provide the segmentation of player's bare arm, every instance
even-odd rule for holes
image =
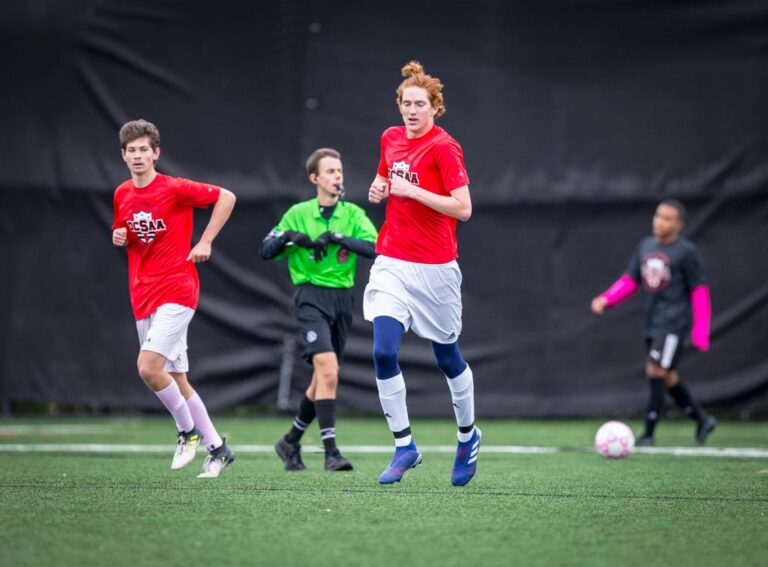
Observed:
[[[127,244],[127,228],[119,228],[114,230],[113,229],[112,238],[112,242],[114,246],[122,247]]]
[[[468,185],[463,186],[451,191],[450,196],[438,195],[413,184],[398,176],[393,176],[390,183],[390,194],[410,198],[415,200],[443,214],[462,221],[468,221],[471,216],[472,210],[471,200]]]
[[[186,260],[195,263],[199,263],[207,261],[211,255],[211,246],[213,241],[219,233],[228,220],[235,205],[236,198],[233,192],[223,188],[220,191],[219,197],[212,211],[210,220],[200,240],[192,249]]]
[[[370,202],[374,204],[379,204],[388,196],[387,189],[387,179],[377,174],[369,189],[368,197]]]

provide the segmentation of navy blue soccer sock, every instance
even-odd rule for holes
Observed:
[[[376,377],[381,380],[385,380],[402,374],[398,362],[400,345],[405,332],[404,325],[392,317],[384,316],[374,317],[374,338],[373,355]]]

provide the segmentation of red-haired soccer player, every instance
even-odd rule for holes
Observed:
[[[199,477],[215,477],[234,460],[234,455],[217,432],[201,399],[188,382],[187,329],[198,303],[199,281],[195,264],[207,261],[211,254],[211,244],[229,218],[236,200],[234,194],[223,188],[157,173],[155,165],[160,156],[160,135],[155,125],[143,119],[123,124],[119,135],[123,158],[132,177],[116,188],[114,196],[113,244],[127,249],[130,293],[141,346],[137,363],[139,375],[173,416],[178,431],[177,446],[171,467],[178,470],[193,460],[201,436],[209,452]],[[197,245],[191,247],[194,208],[205,208],[214,205],[209,222]]]
[[[711,312],[709,289],[705,282],[695,244],[679,235],[684,225],[686,211],[681,202],[671,199],[662,201],[657,207],[653,219],[653,235],[643,239],[632,256],[626,272],[604,293],[593,299],[590,309],[599,316],[608,308],[615,307],[627,299],[642,286],[647,293],[645,335],[648,352],[645,369],[650,391],[645,430],[636,443],[641,446],[654,446],[654,431],[664,405],[665,388],[688,416],[697,421],[695,441],[701,445],[717,425],[716,419],[704,411],[694,400],[685,385],[680,381],[676,368],[681,352],[681,342],[690,327],[692,346],[702,351],[708,350]]]
[[[378,204],[387,198],[385,221],[378,236],[376,250],[378,254],[364,296],[364,316],[374,324],[374,362],[380,401],[390,429],[395,437],[395,455],[378,480],[383,484],[398,482],[407,470],[419,464],[422,458],[412,438],[406,403],[406,387],[399,363],[399,348],[405,332],[410,328],[419,336],[431,341],[437,364],[447,379],[458,427],[458,447],[450,481],[457,486],[467,485],[476,472],[481,433],[475,426],[473,374],[458,348],[458,339],[462,329],[461,272],[457,263],[456,220],[467,221],[471,215],[469,181],[460,144],[434,123],[445,111],[441,80],[426,74],[419,62],[411,61],[401,71],[404,79],[397,89],[397,104],[405,126],[387,128],[381,137],[380,158],[377,174],[369,190],[369,202]]]

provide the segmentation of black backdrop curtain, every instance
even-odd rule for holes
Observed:
[[[50,400],[124,408],[158,407],[135,373],[137,338],[129,307],[125,258],[110,242],[111,192],[128,174],[119,157],[117,130],[124,121],[142,116],[157,123],[162,133],[162,172],[224,185],[239,195],[236,212],[215,244],[213,260],[201,267],[201,305],[190,330],[191,379],[211,407],[274,402],[286,338],[294,334],[286,266],[257,259],[258,243],[290,204],[313,194],[303,175],[302,161],[317,146],[333,146],[343,153],[349,198],[365,206],[378,226],[383,211],[364,202],[376,168],[379,133],[400,120],[393,100],[401,66],[414,57],[444,81],[448,113],[438,122],[462,143],[472,184],[473,219],[459,228],[460,262],[464,275],[464,330],[461,349],[475,371],[479,416],[587,415],[636,412],[644,406],[642,302],[637,299],[599,319],[590,314],[588,301],[620,275],[635,244],[648,232],[655,203],[666,196],[682,199],[691,209],[685,234],[698,244],[713,294],[713,347],[708,354],[687,351],[679,370],[701,402],[731,406],[748,414],[768,411],[768,105],[768,4],[743,1],[660,2],[586,1],[527,3],[488,1],[303,2],[236,2],[39,0],[0,6],[0,115],[6,131],[0,138],[0,258],[4,267],[0,285],[0,398],[18,401]],[[341,404],[367,411],[379,411],[371,360],[371,325],[361,319],[360,299],[371,262],[360,262],[357,315],[342,372]],[[401,349],[411,414],[450,416],[449,394],[426,343],[409,336]],[[307,383],[310,369],[298,359],[292,376],[295,394]],[[208,216],[197,216],[198,235]]]

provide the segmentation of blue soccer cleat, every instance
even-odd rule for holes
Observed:
[[[457,446],[456,456],[451,476],[451,481],[454,486],[463,486],[469,483],[471,479],[475,476],[477,468],[477,461],[481,442],[482,434],[481,430],[475,426],[473,434],[469,441],[465,442],[459,442]]]
[[[395,454],[389,464],[379,477],[380,484],[392,484],[400,481],[407,470],[415,467],[422,462],[422,455],[418,451],[414,443],[412,441],[408,446],[396,448]]]

